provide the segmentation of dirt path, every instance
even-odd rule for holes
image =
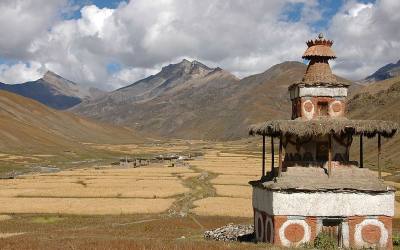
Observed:
[[[178,176],[184,186],[190,189],[190,191],[178,196],[176,200],[168,211],[170,216],[179,216],[183,217],[189,214],[194,207],[194,203],[195,201],[209,197],[213,197],[216,195],[216,191],[210,181],[218,176],[217,174],[202,170],[194,166],[192,166],[189,168],[199,174],[199,175],[191,177],[184,179]]]

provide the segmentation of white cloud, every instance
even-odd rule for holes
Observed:
[[[220,66],[241,75],[263,71],[268,67],[283,60],[299,59],[304,47],[304,42],[310,35],[309,27],[305,24],[279,21],[281,13],[288,1],[195,1],[162,0],[158,1],[136,0],[120,5],[115,9],[99,8],[93,5],[82,7],[80,19],[59,21],[49,25],[48,18],[40,25],[41,29],[33,33],[27,42],[18,46],[22,57],[40,62],[47,68],[74,81],[102,87],[112,86],[117,87],[124,82],[133,82],[139,76],[144,76],[158,66],[174,62],[179,58],[193,58]],[[121,72],[107,72],[107,66],[111,61],[119,63],[122,67]],[[30,15],[40,15],[34,11],[26,9]],[[47,14],[56,17],[57,11]],[[10,51],[16,56],[16,52]]]
[[[113,14],[113,10],[105,8],[101,9],[97,8],[94,4],[90,6],[86,6],[81,9],[82,18],[78,20],[77,24],[80,35],[85,36],[92,36],[97,35],[101,39],[104,35],[104,26],[108,18]]]
[[[59,8],[66,5],[66,0],[54,0],[50,1],[46,0],[2,0],[0,3],[0,49],[2,57],[9,57],[21,59],[25,59],[29,57],[26,50],[32,40],[37,37],[47,32],[47,29],[53,25],[57,20]]]
[[[361,3],[354,3],[356,4],[352,4],[350,8],[348,10],[348,15],[351,17],[355,17],[359,16],[360,12],[364,11],[362,10],[370,9],[374,6],[373,5],[372,3],[365,4]]]
[[[116,88],[144,77],[166,64],[176,62],[183,58],[197,59],[213,66],[220,66],[240,76],[261,72],[274,64],[289,60],[300,60],[305,47],[305,41],[315,36],[310,24],[321,18],[321,7],[317,1],[296,0],[276,1],[253,0],[245,1],[186,0],[160,0],[156,1],[138,0],[120,4],[116,9],[101,8],[91,5],[82,7],[80,19],[62,20],[60,16],[63,9],[73,8],[64,0],[49,1],[41,0],[8,0],[0,2],[0,10],[4,13],[0,18],[0,28],[0,32],[10,35],[0,38],[1,57],[18,61],[36,61],[44,67],[74,81],[104,88]],[[339,58],[334,65],[336,73],[352,78],[364,77],[379,67],[391,61],[397,61],[400,38],[396,28],[400,22],[400,2],[395,0],[379,0],[373,4],[365,4],[352,1],[347,2],[333,18],[328,29],[329,38],[335,39],[335,48]],[[304,3],[299,21],[285,21],[281,18],[288,5],[294,3]],[[112,61],[121,66],[121,71],[113,72],[106,68]],[[41,5],[32,2],[43,1]]]
[[[400,1],[396,0],[379,0],[372,4],[365,4],[354,2],[349,2],[333,17],[329,32],[330,36],[335,40],[334,48],[338,56],[334,66],[334,71],[338,74],[351,79],[355,80],[363,78],[377,70],[378,68],[391,62],[397,62],[400,58],[399,49],[400,51],[400,33],[398,32],[400,21]]]
[[[39,62],[31,61],[32,62],[24,63],[20,62],[10,66],[4,64],[0,66],[0,82],[12,84],[22,83],[28,81],[35,80],[41,78],[45,71],[44,67]]]

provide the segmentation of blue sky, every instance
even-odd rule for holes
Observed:
[[[99,8],[109,8],[113,9],[117,8],[120,3],[126,2],[128,1],[114,0],[69,0],[70,5],[75,7],[74,8],[73,13],[68,13],[68,16],[65,16],[66,19],[77,19],[81,17],[81,13],[80,11],[81,7],[88,5],[95,5]]]
[[[318,4],[320,7],[321,12],[320,13],[322,18],[315,21],[312,21],[308,24],[317,32],[326,30],[330,23],[331,19],[343,6],[346,2],[346,0],[318,0]],[[305,6],[305,4],[301,2],[288,3],[286,11],[282,14],[287,17],[286,18],[287,21],[296,22],[300,22],[302,15],[301,13]],[[366,4],[371,3],[375,3],[375,0],[361,0],[357,2]]]
[[[110,8],[114,8],[118,6],[120,2],[122,2],[123,1],[115,0],[91,0],[90,2],[101,8],[105,7]]]
[[[201,61],[211,67],[220,67],[240,77],[262,72],[275,64],[291,60],[301,61],[301,56],[305,48],[305,41],[315,38],[321,32],[334,41],[334,49],[338,57],[331,65],[336,74],[354,80],[364,78],[383,65],[400,60],[398,54],[392,52],[400,50],[400,35],[398,28],[400,21],[400,0],[251,0],[243,1],[231,0],[227,1],[221,0],[136,0],[130,1],[108,0],[26,0],[14,1],[10,0],[0,3],[0,32],[7,35],[7,39],[0,39],[0,82],[17,83],[39,78],[48,70],[80,83],[107,89],[117,88],[158,72],[165,65],[178,62],[184,58]]]

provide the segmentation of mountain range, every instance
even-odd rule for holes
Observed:
[[[400,76],[400,60],[396,63],[390,63],[380,68],[375,72],[371,75],[365,78],[365,81],[368,82],[380,81],[385,80],[391,78]]]
[[[48,106],[59,109],[69,108],[73,113],[99,121],[125,126],[156,136],[190,139],[221,139],[225,140],[241,138],[247,136],[247,128],[251,124],[271,119],[289,119],[291,107],[287,87],[291,84],[301,79],[307,66],[303,63],[291,61],[275,65],[264,72],[240,79],[229,72],[220,68],[211,68],[197,61],[190,61],[185,59],[180,62],[163,67],[160,72],[121,88],[108,93],[86,88],[63,78],[52,72],[48,72],[39,80],[22,84],[12,85],[1,84],[2,88],[24,95],[37,100]],[[372,84],[364,85],[351,83],[349,99],[360,97],[356,94],[366,92],[371,94],[378,91],[388,89],[392,84],[389,79]],[[383,78],[391,76],[395,70],[394,64],[389,64],[378,70]],[[340,81],[348,81],[341,77]]]
[[[0,90],[4,90],[18,94],[38,101],[45,105],[55,109],[64,110],[76,105],[86,99],[94,99],[103,95],[104,92],[96,88],[90,88],[76,83],[66,79],[50,71],[47,71],[42,78],[37,80],[19,84],[10,84],[0,83]]]
[[[172,137],[206,139],[235,139],[245,136],[249,124],[267,119],[289,117],[287,110],[290,106],[287,87],[302,76],[306,68],[304,64],[297,62],[286,62],[275,66],[262,73],[239,79],[231,73],[220,68],[211,68],[196,61],[183,60],[179,63],[166,66],[158,73],[130,85],[107,94],[101,98],[85,101],[72,108],[74,113],[103,121],[125,125],[160,136]]]
[[[70,110],[76,113],[102,121],[124,125],[162,137],[176,137],[188,139],[220,139],[227,140],[245,137],[250,124],[271,119],[290,118],[291,105],[287,89],[289,85],[301,79],[307,66],[301,62],[290,61],[275,65],[264,72],[240,79],[229,72],[220,68],[211,68],[199,62],[184,60],[176,64],[171,64],[165,67],[158,73],[120,89],[116,90],[97,99],[84,101]]]
[[[85,88],[48,71],[44,77],[36,81],[15,85],[0,84],[0,87],[33,98],[29,99],[0,90],[0,108],[1,130],[3,141],[0,148],[5,148],[9,145],[28,147],[41,144],[48,146],[66,144],[72,145],[78,141],[121,141],[125,138],[130,142],[140,140],[132,131],[138,131],[153,137],[168,137],[172,138],[226,140],[247,137],[247,129],[250,124],[272,119],[289,119],[291,107],[287,87],[302,78],[307,66],[303,63],[291,61],[275,65],[264,72],[240,79],[224,69],[209,67],[197,61],[182,60],[181,62],[163,67],[160,72],[124,87],[108,93]],[[359,119],[382,119],[400,122],[400,115],[397,108],[400,104],[400,77],[392,77],[396,71],[395,63],[378,69],[380,81],[370,80],[375,78],[367,77],[368,84],[351,83],[348,104],[349,117]],[[383,154],[389,162],[400,158],[399,138],[389,141],[390,146],[389,155]],[[365,151],[367,159],[373,157],[376,146],[373,142],[368,140]],[[60,109],[69,108],[68,112],[57,111],[48,107]],[[31,99],[36,99],[46,105],[39,104]],[[114,127],[104,123],[109,123],[120,126]],[[348,81],[340,77],[339,81]],[[120,128],[126,126],[131,129]]]

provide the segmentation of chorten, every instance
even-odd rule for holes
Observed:
[[[337,80],[333,74],[328,61],[337,57],[332,49],[333,41],[325,39],[321,33],[316,39],[307,42],[307,48],[302,58],[310,61],[301,81],[288,86],[292,104],[292,119],[268,121],[261,124],[253,125],[250,129],[250,135],[261,135],[263,140],[262,174],[260,180],[251,181],[253,192],[254,225],[257,240],[287,247],[299,246],[303,243],[312,243],[321,232],[329,235],[339,247],[354,248],[372,247],[392,249],[392,218],[394,214],[394,189],[384,184],[380,177],[380,168],[381,137],[390,138],[396,134],[399,125],[394,122],[374,120],[351,120],[346,117],[346,100],[349,84]],[[363,137],[378,137],[378,174],[363,167]],[[360,141],[360,159],[350,159],[349,153],[352,142],[357,136]],[[271,137],[271,171],[265,172],[266,151],[265,142],[267,137]],[[279,140],[278,155],[278,167],[274,162],[274,137]]]

